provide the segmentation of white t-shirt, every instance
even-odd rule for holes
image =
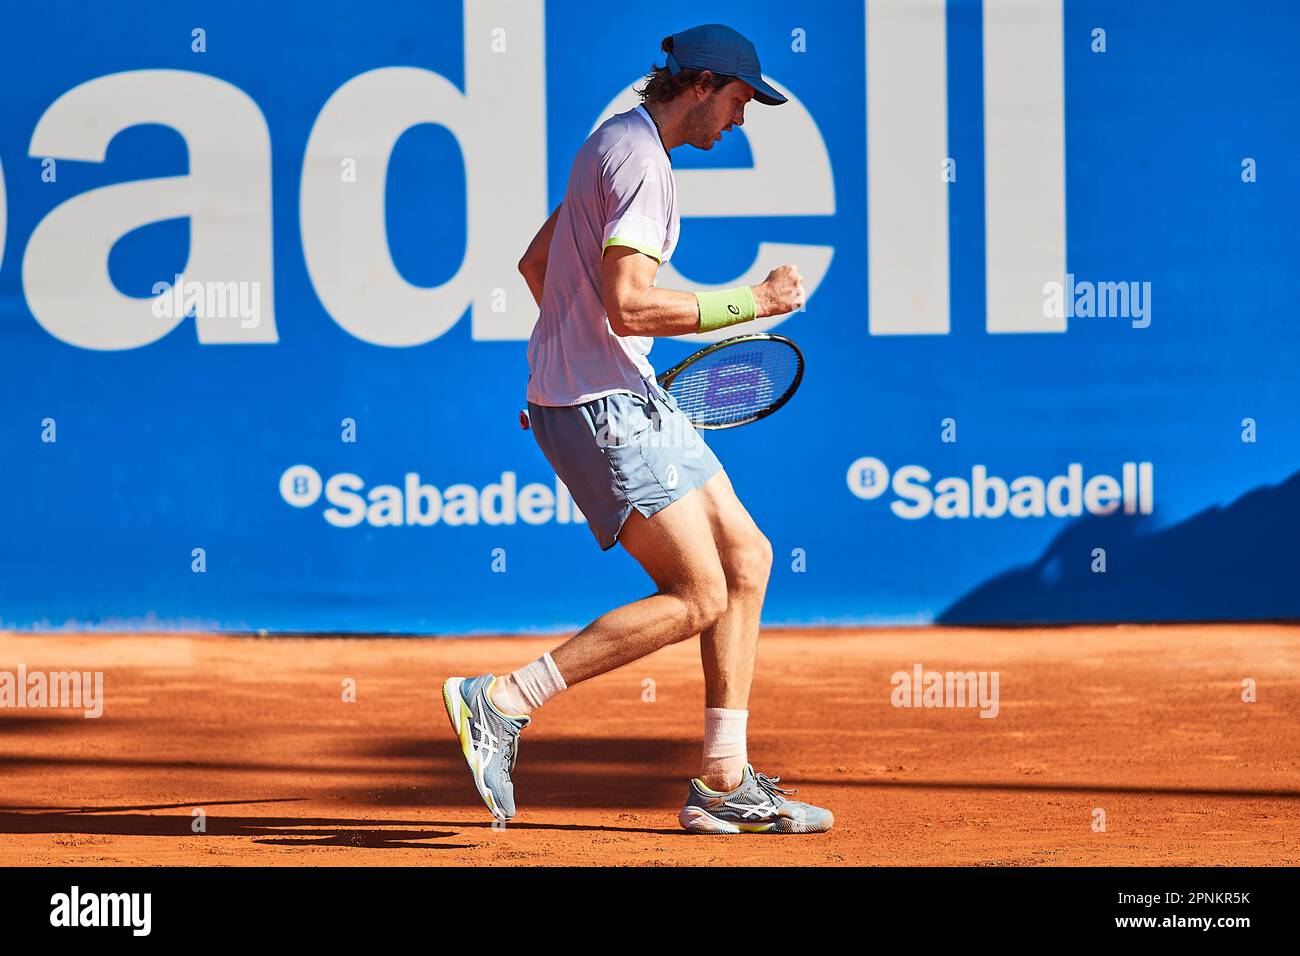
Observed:
[[[654,340],[650,337],[620,337],[611,329],[601,295],[601,259],[607,245],[627,245],[666,263],[678,241],[679,221],[671,162],[654,122],[641,105],[633,110],[613,116],[592,133],[575,158],[549,250],[540,317],[530,337],[528,352],[530,375],[526,400],[542,406],[574,406],[614,392],[646,393],[644,379],[655,377],[647,357]]]

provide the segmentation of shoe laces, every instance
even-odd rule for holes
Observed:
[[[519,734],[514,734],[510,738],[504,749],[505,749],[507,758],[507,774],[512,773],[517,759],[519,740]]]
[[[796,788],[784,788],[777,786],[780,780],[780,776],[770,777],[760,772],[755,771],[755,779],[759,787],[769,794],[775,797],[778,794],[791,795],[798,792]],[[782,802],[778,797],[777,803]]]

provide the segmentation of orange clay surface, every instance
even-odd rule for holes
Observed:
[[[523,737],[515,778],[520,814],[506,829],[493,829],[473,787],[439,699],[443,677],[517,668],[559,642],[556,638],[364,639],[0,633],[0,669],[104,671],[106,712],[96,720],[66,710],[0,709],[0,865],[95,865],[809,865],[1300,864],[1300,627],[1272,625],[1173,625],[1032,629],[918,629],[764,632],[751,706],[749,755],[758,768],[836,813],[836,829],[824,835],[697,837],[679,831],[675,817],[698,762],[704,694],[696,642],[683,643],[567,692],[547,705]],[[899,709],[891,705],[890,675],[920,663],[928,670],[999,671],[1000,711],[992,720],[970,709]],[[1242,702],[1244,678],[1256,679],[1258,702]],[[206,833],[192,832],[197,807],[206,814]],[[340,699],[347,679],[355,680],[356,702]],[[1105,832],[1094,832],[1095,807],[1105,813]]]

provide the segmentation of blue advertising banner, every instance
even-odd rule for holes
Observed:
[[[1299,8],[1289,2],[1181,3],[895,0],[604,5],[568,0],[176,4],[172,2],[11,4],[0,17],[0,493],[0,626],[471,633],[572,628],[651,587],[621,548],[604,554],[519,418],[527,376],[525,345],[537,311],[515,263],[564,191],[572,155],[603,118],[630,106],[664,36],[699,22],[728,22],[755,40],[767,79],[791,97],[782,108],[757,106],[712,151],[674,151],[683,231],[658,285],[699,290],[757,282],[780,263],[798,264],[810,293],[805,311],[752,324],[796,339],[808,360],[802,390],[771,419],[707,437],[776,553],[764,620],[771,624],[1284,618],[1300,614],[1289,558],[1300,511],[1299,339],[1289,293],[1300,243]],[[662,370],[717,334],[657,342],[650,360]]]

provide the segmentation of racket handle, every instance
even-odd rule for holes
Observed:
[[[527,410],[521,409],[519,413],[519,422],[521,430],[530,430],[530,419]]]

